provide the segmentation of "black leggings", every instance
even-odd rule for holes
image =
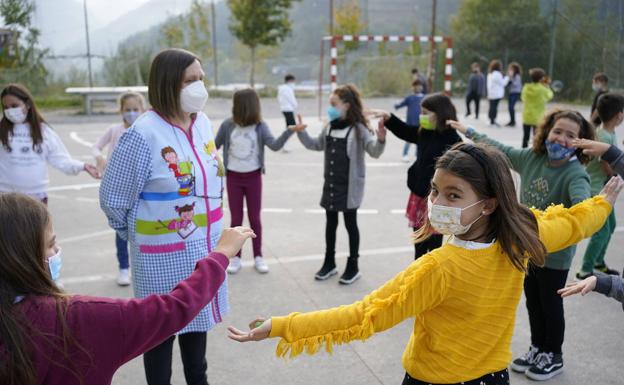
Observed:
[[[414,259],[417,259],[423,255],[429,252],[438,248],[442,245],[443,239],[443,235],[439,234],[435,234],[437,235],[433,235],[425,241],[420,243],[415,244],[415,255]],[[414,232],[418,228],[413,228]]]
[[[531,132],[535,133],[535,126],[531,125],[523,124],[523,131],[522,148],[524,148],[528,147],[529,141],[531,134]]]
[[[343,212],[343,215],[349,239],[349,247],[350,257],[359,257],[359,230],[357,224],[357,209],[353,210],[348,210]],[[338,211],[332,211],[326,210],[326,230],[325,234],[326,240],[326,255],[332,256],[335,255],[336,235],[338,224]]]
[[[505,369],[498,372],[487,374],[479,378],[462,382],[460,384],[469,385],[510,385],[508,371],[509,370]],[[402,385],[441,385],[439,384],[433,384],[430,382],[426,382],[415,379],[410,376],[406,372]],[[456,383],[457,384],[444,384],[447,385],[460,385]]]
[[[562,345],[564,340],[565,324],[563,300],[557,291],[565,286],[569,270],[560,270],[531,266],[524,280],[524,288],[526,299],[526,305],[528,310],[531,334],[531,343],[541,351],[562,354]]]
[[[206,344],[207,332],[194,332],[179,335],[179,343],[185,378],[187,385],[208,385],[207,377]],[[143,357],[147,384],[150,385],[170,385],[172,373],[172,353],[175,336],[172,336],[159,345],[145,353]]]
[[[501,99],[490,99],[489,102],[489,108],[488,115],[491,124],[495,124],[496,122],[497,115],[498,111],[498,105]]]

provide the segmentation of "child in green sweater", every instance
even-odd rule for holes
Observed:
[[[555,110],[548,114],[538,127],[532,148],[519,149],[504,145],[457,122],[448,123],[473,141],[487,143],[496,147],[506,154],[510,161],[512,168],[521,175],[521,203],[542,210],[553,204],[562,204],[569,207],[590,197],[590,179],[583,166],[589,162],[590,158],[572,145],[572,141],[580,138],[594,140],[594,127],[578,112],[569,110]],[[546,380],[562,372],[563,368],[562,352],[565,324],[562,299],[556,291],[565,286],[566,280],[575,251],[574,245],[560,251],[548,254],[544,267],[533,266],[525,278],[524,287],[531,331],[531,347],[527,353],[512,362],[511,367],[513,371],[524,372],[530,378],[536,380]]]
[[[522,148],[528,147],[529,139],[532,131],[534,133],[536,127],[544,115],[546,103],[553,98],[553,92],[550,88],[546,75],[543,69],[539,68],[531,68],[529,72],[532,82],[523,86],[521,93],[521,99],[524,105],[523,114],[523,133]]]
[[[607,267],[604,260],[607,248],[616,226],[615,214],[612,212],[604,226],[598,232],[593,235],[585,252],[582,265],[580,270],[576,275],[576,279],[583,280],[593,275],[594,270],[611,275],[619,275],[618,271]],[[605,93],[599,98],[596,109],[602,124],[596,131],[596,139],[601,142],[611,145],[616,145],[617,141],[615,133],[615,129],[624,119],[624,96],[613,93]],[[591,191],[592,195],[597,195],[611,175],[615,175],[615,173],[608,163],[600,158],[594,158],[587,166],[587,171],[591,179]]]

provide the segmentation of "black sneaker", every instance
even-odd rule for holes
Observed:
[[[516,123],[514,122],[510,122],[506,124],[505,127],[515,127],[516,125]]]
[[[332,276],[337,274],[338,272],[336,268],[335,264],[324,263],[322,267],[315,275],[315,279],[321,281],[322,281],[326,280]]]
[[[542,352],[537,355],[536,360],[536,364],[528,369],[524,374],[530,379],[538,381],[545,381],[559,374],[563,371],[563,365],[562,354],[555,354],[551,352]]]
[[[339,279],[339,283],[345,285],[349,285],[351,284],[361,277],[358,267],[358,263],[357,258],[348,257],[347,264],[344,272]]]
[[[619,276],[619,272],[617,270],[609,268],[609,267],[604,264],[602,265],[594,266],[594,269],[601,272],[605,274]]]
[[[589,273],[583,274],[579,271],[580,272],[577,272],[575,276],[577,280],[583,280],[590,277],[594,275],[593,273]]]
[[[531,345],[528,351],[522,356],[516,359],[512,362],[510,366],[512,370],[516,372],[523,373],[531,367],[536,363],[536,358],[539,354],[539,350],[536,346]]]

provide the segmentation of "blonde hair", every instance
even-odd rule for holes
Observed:
[[[139,105],[140,104],[142,109],[145,109],[145,98],[140,93],[136,92],[126,92],[122,94],[121,94],[118,100],[119,110],[122,111],[124,106],[124,104],[128,99],[135,98],[139,101]]]

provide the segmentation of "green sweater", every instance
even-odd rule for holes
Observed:
[[[489,144],[501,150],[509,159],[513,169],[521,175],[521,203],[529,207],[533,207],[539,210],[544,210],[552,204],[562,204],[567,208],[590,197],[590,178],[581,163],[575,158],[562,166],[556,167],[550,167],[547,154],[536,154],[531,148],[519,149],[505,145],[488,137],[484,134],[475,133],[472,137],[473,141]],[[569,269],[576,250],[576,246],[571,246],[560,251],[547,255],[545,266],[552,269],[565,270]]]
[[[610,176],[605,173],[602,166],[600,158],[593,158],[589,163],[586,168],[591,180],[591,195],[597,195],[601,191]],[[615,133],[609,132],[601,127],[596,132],[596,140],[612,145],[616,145],[617,141]]]

